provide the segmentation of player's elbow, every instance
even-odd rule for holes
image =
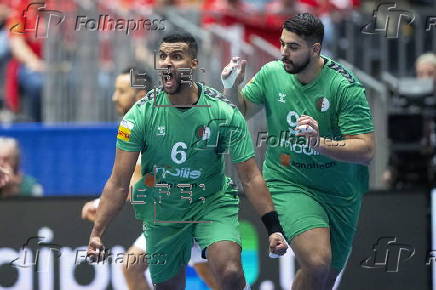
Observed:
[[[375,154],[375,148],[374,144],[370,143],[372,144],[368,144],[365,146],[361,155],[361,163],[364,165],[368,166],[374,158]]]
[[[129,189],[130,183],[128,179],[125,180],[118,178],[115,176],[111,176],[108,180],[106,184],[105,191],[111,192],[115,192],[120,193],[127,196]]]

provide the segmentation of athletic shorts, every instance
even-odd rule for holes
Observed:
[[[233,241],[241,246],[238,217],[239,207],[239,198],[237,193],[229,191],[221,191],[206,197],[204,201],[194,201],[190,204],[190,208],[181,208],[167,207],[166,203],[162,203],[156,210],[156,220],[144,220],[144,234],[147,240],[146,251],[153,257],[158,257],[158,259],[150,259],[149,267],[153,284],[165,282],[175,276],[181,269],[187,265],[190,259],[194,240],[199,244],[200,248],[204,250],[213,243],[220,241]],[[165,213],[165,221],[159,218],[159,212]],[[148,203],[149,211],[155,210],[152,205]]]
[[[315,193],[299,187],[290,185],[282,186],[277,186],[273,183],[269,183],[268,186],[275,208],[279,215],[280,222],[284,230],[287,239],[290,244],[293,238],[306,231],[312,229],[325,227],[330,229],[330,237],[332,256],[332,260],[331,267],[340,272],[344,267],[351,251],[353,238],[357,230],[357,226],[360,209],[361,201],[352,202],[346,207],[340,206],[322,201],[316,196],[323,194],[323,200],[325,200],[326,193]]]
[[[191,250],[191,257],[188,264],[192,267],[193,265],[207,262],[207,259],[203,259],[202,256],[202,251],[198,243],[194,242],[192,247]],[[144,252],[146,252],[146,239],[144,234],[142,234],[135,240],[134,245],[135,247],[140,249]]]

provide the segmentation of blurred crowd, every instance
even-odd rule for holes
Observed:
[[[226,28],[237,26],[243,29],[244,41],[249,42],[252,35],[261,37],[278,48],[282,22],[287,18],[301,11],[307,11],[318,15],[323,21],[326,29],[325,38],[326,47],[333,39],[334,31],[332,23],[353,9],[360,5],[359,0],[202,0],[121,0],[113,1],[79,0],[62,1],[56,0],[1,0],[0,6],[0,99],[2,108],[14,113],[15,121],[43,121],[42,104],[41,106],[45,72],[50,69],[44,55],[44,44],[47,39],[44,35],[48,26],[47,21],[59,21],[63,15],[79,14],[80,9],[92,6],[103,15],[107,15],[126,19],[133,15],[144,17],[160,14],[168,8],[174,8],[198,11],[198,24],[205,28],[215,25],[222,26]],[[102,40],[99,55],[101,60],[99,70],[103,71],[110,71],[114,69],[110,49],[110,41]],[[150,65],[150,54],[140,45],[134,48],[136,53]],[[141,39],[148,32],[137,29],[130,37]],[[63,19],[63,25],[71,25],[72,30],[77,23],[76,19]],[[108,76],[103,73],[99,77],[104,86],[110,86],[111,82],[106,80]],[[46,10],[57,11],[62,13],[50,15]],[[110,29],[109,25],[105,24],[102,31]],[[73,48],[75,39],[70,39]]]

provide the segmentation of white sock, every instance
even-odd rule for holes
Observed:
[[[251,290],[251,288],[249,284],[246,284],[244,288],[242,289],[245,290]]]

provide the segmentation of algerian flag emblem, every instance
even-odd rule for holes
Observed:
[[[321,112],[325,112],[329,109],[330,105],[330,101],[326,98],[325,97],[321,97],[317,99],[316,104],[317,109]]]

